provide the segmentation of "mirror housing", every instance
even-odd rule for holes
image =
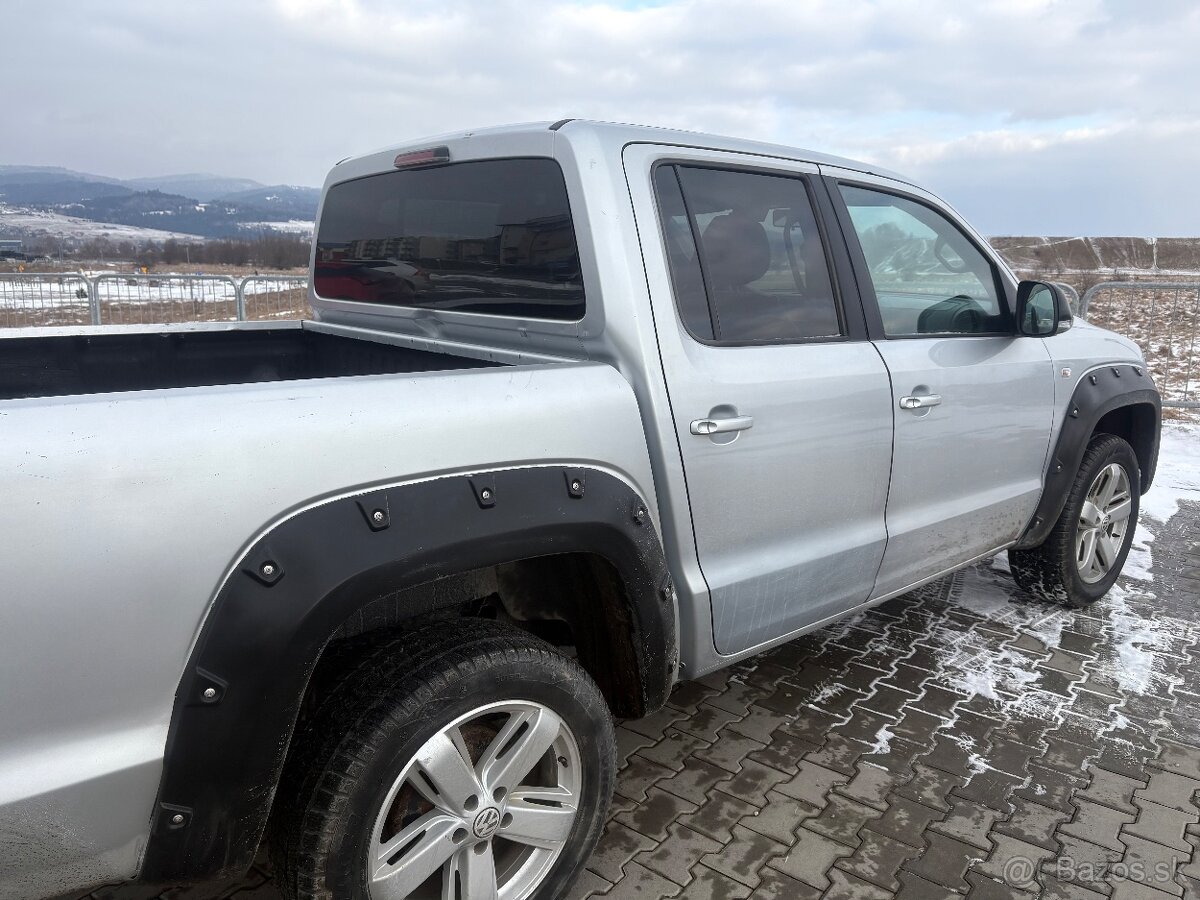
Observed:
[[[1027,280],[1018,285],[1016,301],[1016,320],[1018,333],[1035,337],[1048,337],[1070,328],[1074,320],[1069,303],[1061,289],[1052,283]]]

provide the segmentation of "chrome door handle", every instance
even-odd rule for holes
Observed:
[[[899,399],[899,406],[901,409],[910,410],[933,407],[941,404],[942,400],[941,396],[936,394],[930,394],[919,396],[904,396]]]
[[[733,417],[716,419],[701,419],[693,420],[690,425],[691,434],[704,436],[721,433],[737,432],[751,428],[753,424],[753,417],[746,415]]]

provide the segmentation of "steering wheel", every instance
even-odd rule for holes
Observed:
[[[968,271],[968,265],[950,245],[944,236],[939,235],[936,239],[933,249],[933,254],[946,269],[954,273],[959,274]],[[953,253],[958,262],[952,262],[946,258],[945,251],[948,249]]]
[[[985,315],[983,309],[971,298],[964,295],[956,295],[952,300],[967,301],[951,316],[951,330],[956,333],[978,333],[984,331],[984,326]]]

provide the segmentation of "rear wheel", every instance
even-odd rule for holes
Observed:
[[[1104,596],[1116,581],[1127,557],[1136,526],[1139,504],[1140,473],[1135,453],[1127,442],[1113,435],[1098,435],[1091,441],[1059,520],[1043,544],[1035,548],[1009,551],[1010,568],[1019,586],[1037,598],[1077,606],[1089,605]]]
[[[475,900],[549,900],[565,892],[597,840],[607,811],[615,772],[613,728],[606,704],[592,680],[574,661],[519,631],[471,621],[413,633],[384,645],[339,684],[315,715],[281,782],[271,849],[287,895],[294,898],[354,898],[358,900]]]

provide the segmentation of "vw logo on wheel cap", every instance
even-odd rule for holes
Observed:
[[[478,814],[473,824],[473,831],[476,837],[483,839],[490,838],[498,828],[501,819],[499,811],[494,807],[488,807]]]

